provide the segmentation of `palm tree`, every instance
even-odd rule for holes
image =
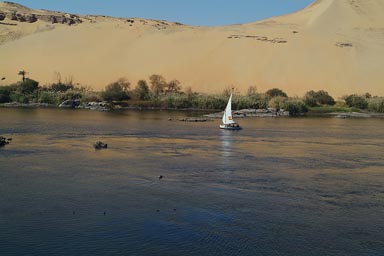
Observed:
[[[22,80],[24,83],[25,79],[25,75],[28,73],[24,70],[22,70],[18,72],[19,73],[17,74],[22,76]]]

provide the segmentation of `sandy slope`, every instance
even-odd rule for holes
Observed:
[[[339,96],[349,93],[364,93],[368,91],[374,94],[384,95],[384,79],[384,0],[319,0],[299,12],[254,23],[221,27],[191,27],[169,22],[135,19],[130,20],[105,17],[87,16],[80,17],[84,22],[74,25],[53,24],[39,20],[33,23],[18,22],[4,19],[0,25],[0,76],[5,76],[9,82],[18,80],[17,72],[22,69],[27,70],[32,77],[44,83],[53,82],[55,72],[60,72],[62,76],[73,76],[76,82],[100,89],[110,82],[122,76],[126,77],[133,83],[154,73],[160,74],[169,80],[174,79],[180,80],[184,87],[191,86],[195,91],[212,92],[219,92],[232,85],[244,93],[252,85],[263,91],[273,87],[281,88],[290,94],[300,96],[310,89],[325,89],[335,96]],[[10,8],[9,4],[0,3],[0,13]],[[42,12],[23,8],[22,13],[33,13]],[[18,26],[5,25],[3,23],[12,23]]]

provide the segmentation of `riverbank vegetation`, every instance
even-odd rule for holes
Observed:
[[[27,72],[23,70],[17,73],[22,76],[21,82],[0,86],[0,103],[45,104],[51,106],[57,106],[61,103],[70,100],[75,100],[83,104],[106,101],[111,108],[131,108],[146,109],[150,108],[165,109],[223,110],[232,90],[229,86],[220,94],[204,94],[195,92],[190,88],[183,88],[181,82],[175,79],[168,82],[163,76],[156,74],[151,75],[148,80],[140,80],[135,84],[131,84],[126,78],[121,78],[107,85],[103,91],[97,92],[89,88],[74,84],[71,77],[61,80],[60,73],[54,83],[41,86],[38,81],[26,77]],[[296,97],[289,97],[285,92],[278,88],[273,88],[263,93],[258,92],[256,87],[250,86],[245,96],[236,93],[232,105],[233,110],[248,109],[272,109],[288,111],[291,116],[300,115],[308,112],[316,114],[321,114],[335,112],[358,112],[367,111],[384,113],[384,98],[370,95],[371,94],[359,95],[353,94],[345,96],[337,101],[325,91],[308,91],[302,98]]]

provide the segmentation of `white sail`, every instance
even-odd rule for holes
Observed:
[[[224,112],[223,119],[222,117],[223,124],[227,125],[230,124],[234,124],[235,122],[232,117],[231,103],[232,99],[232,94],[231,94],[225,110]]]

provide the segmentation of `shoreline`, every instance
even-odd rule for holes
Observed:
[[[127,111],[131,110],[140,111],[169,111],[192,112],[207,112],[218,111],[211,113],[202,115],[198,118],[214,119],[218,119],[222,117],[222,111],[215,109],[207,109],[185,108],[176,109],[174,108],[148,107],[133,106],[125,107],[120,107],[108,109],[102,108],[91,108],[84,106],[77,107],[73,108],[65,108],[57,106],[52,104],[42,103],[4,103],[0,104],[0,108],[20,108],[31,109],[36,108],[67,109],[74,109],[72,110],[81,109],[95,111]],[[366,112],[347,112],[344,111],[340,112],[334,112],[322,113],[308,112],[299,116],[294,117],[332,117],[344,119],[349,118],[384,118],[384,113]],[[268,109],[243,109],[239,110],[233,111],[234,118],[265,118],[288,117],[292,117],[285,111],[279,111]]]

